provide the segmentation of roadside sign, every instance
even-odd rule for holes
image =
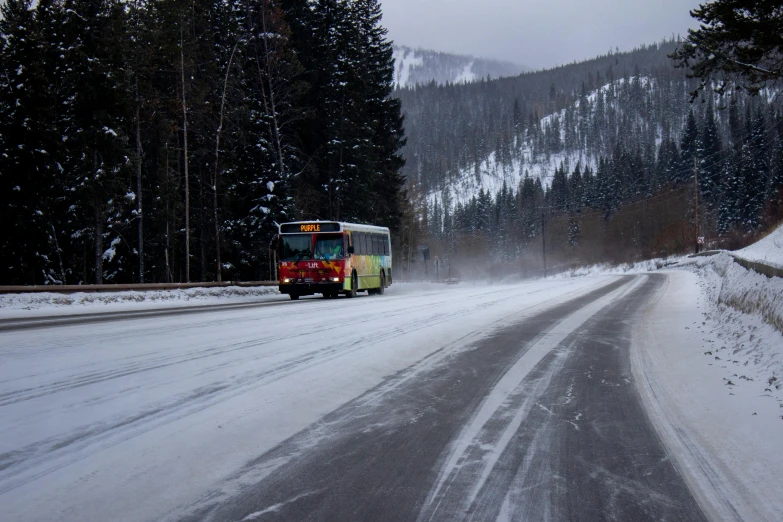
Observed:
[[[703,245],[705,242],[705,238],[704,236],[700,236],[697,238],[697,242],[699,245]]]

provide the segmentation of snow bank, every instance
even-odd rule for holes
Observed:
[[[734,273],[735,269],[743,270],[725,254],[717,258],[699,258],[699,266],[669,272],[667,282],[658,297],[635,326],[632,354],[633,370],[643,399],[653,422],[710,520],[783,520],[783,505],[779,477],[783,464],[780,442],[783,431],[783,391],[780,385],[781,354],[783,343],[781,333],[763,322],[759,314],[748,314],[721,303],[721,295],[756,287],[755,274]]]
[[[751,270],[747,270],[734,262],[728,254],[720,254],[709,258],[700,258],[693,266],[700,278],[708,307],[708,314],[715,320],[718,335],[722,342],[713,350],[754,375],[746,375],[759,383],[760,391],[777,382],[777,389],[781,389],[779,380],[783,375],[783,278],[768,278]],[[778,379],[767,383],[772,378]]]
[[[750,261],[761,262],[775,266],[778,268],[783,268],[783,225],[780,225],[770,234],[756,243],[735,252],[736,255]]]
[[[198,288],[152,291],[80,292],[69,294],[62,294],[51,292],[8,294],[0,295],[0,318],[6,317],[74,313],[135,310],[143,308],[152,308],[174,304],[193,303],[203,304],[207,301],[217,301],[224,303],[253,301],[261,297],[280,296],[277,287],[245,287],[232,286],[216,288]]]
[[[576,268],[553,276],[556,279],[562,279],[575,277],[605,275],[617,275],[641,273],[649,272],[672,266],[683,262],[685,258],[682,256],[672,256],[667,258],[658,258],[640,261],[635,263],[626,263],[618,265],[612,265],[607,263]]]

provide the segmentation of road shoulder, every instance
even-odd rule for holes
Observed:
[[[783,497],[778,477],[783,465],[783,454],[779,451],[783,433],[783,423],[777,402],[760,396],[756,386],[750,386],[738,378],[731,379],[730,361],[721,360],[711,354],[719,340],[716,334],[716,325],[708,318],[706,298],[696,274],[683,271],[667,272],[667,281],[635,327],[631,351],[632,367],[643,401],[653,423],[707,516],[715,520],[783,520]]]

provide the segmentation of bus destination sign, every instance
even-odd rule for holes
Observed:
[[[330,232],[339,232],[340,227],[339,223],[329,222],[312,222],[310,223],[295,223],[281,224],[280,229],[281,233],[307,233]]]

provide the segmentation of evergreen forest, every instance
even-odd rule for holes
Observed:
[[[279,223],[299,219],[338,219],[399,227],[403,186],[401,148],[404,142],[399,99],[391,97],[394,70],[392,45],[382,25],[378,0],[188,0],[7,0],[0,11],[0,223],[0,284],[57,284],[258,280],[270,278],[270,244]]]
[[[709,88],[670,58],[683,44],[674,38],[626,52],[615,50],[591,60],[505,78],[443,84],[435,81],[395,88],[394,50],[383,25],[379,0],[127,0],[7,0],[0,10],[0,257],[0,284],[63,284],[265,280],[273,275],[272,243],[279,223],[296,220],[343,220],[391,227],[397,278],[414,277],[427,270],[420,248],[429,247],[447,275],[533,276],[590,263],[625,262],[696,250],[697,237],[705,237],[703,248],[742,246],[783,218],[783,120],[778,89]]]

